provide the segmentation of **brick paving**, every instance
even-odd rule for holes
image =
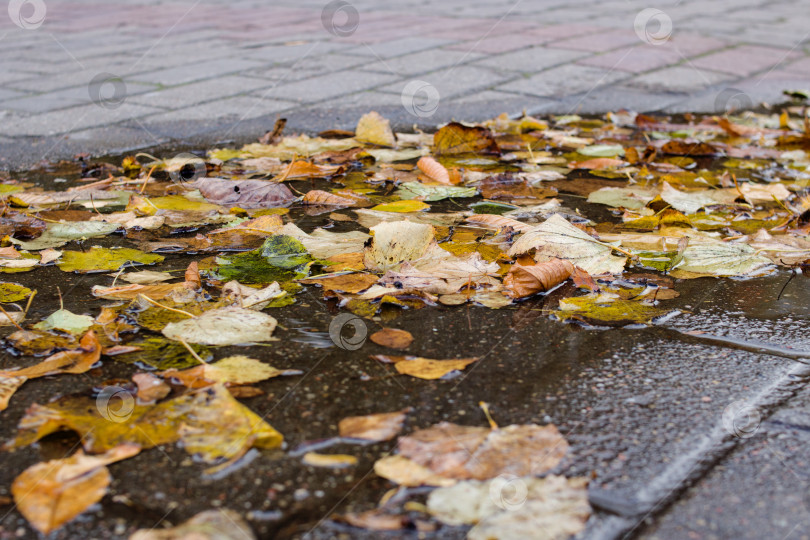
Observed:
[[[781,90],[810,87],[810,1],[724,0],[675,0],[650,5],[631,0],[569,2],[565,0],[481,0],[324,1],[203,0],[165,3],[157,0],[120,0],[114,3],[28,0],[0,13],[0,167],[70,154],[80,142],[91,152],[117,151],[157,144],[249,139],[259,134],[281,114],[293,129],[350,128],[364,109],[375,107],[400,126],[433,125],[455,118],[480,119],[501,113],[596,113],[623,108],[643,111],[722,111],[730,88],[754,105],[784,101]],[[401,93],[412,80],[435,87],[440,103],[417,116],[408,112]],[[25,149],[34,141],[38,150]]]

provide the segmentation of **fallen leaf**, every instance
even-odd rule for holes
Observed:
[[[504,475],[482,482],[472,480],[461,482],[449,487],[442,487],[431,492],[427,501],[428,511],[443,523],[454,526],[463,525],[476,525],[466,534],[469,540],[521,540],[527,538],[535,538],[539,540],[564,540],[583,531],[586,523],[591,514],[587,491],[588,480],[584,478],[569,479],[559,476],[551,475],[544,478],[522,477]]]
[[[224,386],[217,384],[152,405],[139,404],[132,400],[118,406],[118,410],[110,410],[111,405],[103,400],[77,396],[67,396],[44,405],[32,404],[19,424],[17,437],[6,445],[6,449],[14,449],[29,445],[51,433],[66,430],[74,431],[79,434],[85,451],[92,453],[104,452],[121,444],[130,443],[137,444],[144,448],[180,441],[185,451],[208,463],[229,463],[242,456],[252,447],[271,449],[281,446],[283,437],[260,417],[234,399]]]
[[[362,416],[358,416],[348,417],[341,420],[338,425],[340,438],[360,439],[369,441],[380,442],[390,440],[397,436],[401,431],[407,415],[410,409],[403,409],[405,410],[389,413],[381,413]]]
[[[413,341],[413,337],[411,333],[403,330],[388,328],[383,328],[383,329],[372,334],[368,337],[375,343],[385,347],[397,349],[407,349]]]
[[[456,359],[444,360],[437,360],[415,357],[406,357],[404,360],[396,362],[394,367],[399,373],[422,379],[431,380],[440,379],[455,371],[462,371],[470,364],[479,359],[477,358]]]
[[[201,512],[182,524],[168,529],[158,529],[154,527],[147,529],[140,529],[130,536],[128,540],[257,540],[250,527],[238,513],[229,509],[218,509]]]
[[[423,156],[417,161],[417,166],[420,171],[432,181],[442,184],[452,185],[449,172],[446,167],[445,167],[433,158],[429,156]]]
[[[350,455],[340,454],[321,454],[312,452],[308,452],[302,457],[302,464],[314,467],[340,469],[351,467],[357,465],[358,461],[356,457]]]
[[[403,213],[417,212],[429,209],[431,207],[422,201],[409,199],[405,199],[394,202],[381,204],[380,204],[370,209],[374,211]]]
[[[276,319],[263,313],[248,309],[236,307],[226,307],[208,311],[199,316],[179,322],[167,324],[162,331],[163,335],[171,339],[206,345],[231,345],[271,341],[273,331],[277,324]]]
[[[568,279],[574,271],[574,265],[568,260],[554,258],[545,262],[532,265],[523,265],[517,262],[512,266],[504,279],[504,285],[509,291],[510,296],[517,298],[525,297],[540,292],[546,292]]]
[[[436,154],[442,155],[463,154],[501,154],[498,146],[489,130],[481,127],[469,127],[457,122],[451,122],[437,131],[434,135],[433,143]]]
[[[390,126],[390,122],[374,110],[362,116],[358,122],[355,132],[355,139],[359,141],[382,146],[387,146],[391,147],[396,146],[396,139]]]
[[[37,530],[46,535],[70,521],[96,503],[104,496],[111,481],[109,472],[105,465],[126,459],[139,453],[141,449],[138,445],[122,445],[110,449],[105,454],[94,456],[87,456],[81,450],[71,457],[40,463],[28,468],[14,480],[11,489],[17,509]]]
[[[535,250],[534,258],[538,262],[544,262],[556,258],[569,260],[573,264],[593,275],[606,273],[617,274],[622,272],[627,259],[623,257],[613,256],[611,247],[591,237],[580,229],[574,226],[558,214],[554,214],[548,220],[525,233],[513,244],[508,253],[512,257]]]
[[[444,422],[399,438],[399,454],[443,477],[459,480],[475,479],[486,480],[502,474],[521,476],[539,475],[557,466],[568,451],[568,444],[553,424],[541,426],[533,424],[515,425],[494,429],[481,427],[463,426]]]
[[[295,197],[288,187],[280,183],[261,180],[241,180],[237,181],[209,178],[202,178],[186,185],[197,188],[207,201],[226,207],[237,206],[241,208],[273,208],[289,204]]]
[[[86,273],[108,271],[115,271],[125,265],[138,264],[152,264],[162,262],[165,258],[159,255],[144,253],[138,250],[127,248],[104,248],[94,247],[85,252],[69,251],[63,251],[60,262],[56,263],[59,269],[68,272]]]
[[[371,228],[373,236],[370,246],[364,249],[364,264],[371,270],[383,270],[398,265],[405,261],[414,261],[425,255],[431,246],[437,246],[434,239],[434,228],[428,225],[413,223],[405,221],[381,223]]]

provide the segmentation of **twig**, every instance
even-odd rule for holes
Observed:
[[[189,351],[191,355],[201,363],[207,365],[208,363],[199,356],[188,343],[181,339],[177,340]]]
[[[24,330],[10,315],[0,304],[0,312],[5,315],[12,324],[20,330],[22,331]]]
[[[174,312],[188,316],[189,318],[193,318],[196,316],[185,311],[169,307],[161,304],[143,294],[138,295],[143,297],[146,301],[158,307]]]

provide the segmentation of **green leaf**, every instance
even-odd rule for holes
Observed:
[[[93,317],[82,315],[78,315],[64,309],[59,309],[44,320],[34,325],[34,328],[45,331],[52,330],[61,330],[76,335],[83,333],[95,323]]]
[[[151,337],[146,339],[129,343],[128,345],[140,347],[141,351],[118,355],[112,357],[117,361],[129,364],[136,364],[145,369],[164,370],[173,368],[178,369],[185,369],[199,364],[185,346],[180,343],[160,337]],[[190,344],[191,348],[204,360],[209,361],[213,356],[209,349],[202,345]]]
[[[623,146],[618,144],[614,145],[609,145],[603,144],[601,145],[593,145],[578,149],[577,152],[582,155],[593,157],[608,157],[623,156],[625,153]]]
[[[224,280],[236,280],[244,284],[264,284],[276,281],[280,283],[306,277],[313,260],[302,243],[291,236],[285,235],[276,235],[267,239],[261,247],[255,250],[227,257],[217,258],[218,267],[215,272],[216,278]]]
[[[417,182],[407,182],[402,184],[395,194],[402,199],[419,199],[425,201],[436,201],[448,198],[457,198],[474,197],[477,193],[477,189],[473,187],[452,186],[438,185],[428,185]]]

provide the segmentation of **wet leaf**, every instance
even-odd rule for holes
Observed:
[[[442,155],[465,154],[499,154],[500,150],[491,133],[488,129],[477,127],[469,127],[456,122],[451,122],[437,131],[434,135],[434,149],[437,154]]]
[[[33,328],[45,331],[52,330],[60,330],[75,335],[83,333],[94,324],[94,318],[86,315],[78,315],[64,309],[59,309],[42,321],[34,325]]]
[[[23,249],[28,250],[43,250],[49,248],[54,248],[62,246],[73,240],[86,239],[106,236],[116,231],[120,226],[115,223],[108,223],[96,221],[78,221],[80,222],[56,223],[49,223],[46,229],[41,236],[33,240],[27,241],[16,241],[15,243]]]
[[[455,481],[472,479],[485,480],[505,474],[520,476],[539,475],[555,467],[568,452],[568,444],[554,425],[550,424],[542,427],[534,424],[508,426],[504,428],[490,428],[456,425],[445,421],[436,425],[399,438],[399,456],[392,456],[396,461],[387,462],[382,474],[375,463],[377,474],[403,485],[415,485],[413,476],[398,474],[403,471],[409,473],[414,470],[423,476],[418,481],[426,476],[432,483],[425,485],[454,485]]]
[[[359,460],[354,456],[342,454],[320,454],[312,452],[307,452],[302,459],[303,464],[308,466],[324,468],[341,469],[356,466]]]
[[[292,192],[283,184],[260,180],[244,180],[236,181],[208,178],[204,178],[187,185],[194,187],[200,191],[208,202],[227,207],[237,206],[241,208],[271,208],[288,205],[295,197]]]
[[[385,212],[392,212],[401,213],[416,212],[426,210],[431,207],[427,204],[418,200],[410,200],[406,199],[394,202],[381,204],[374,207],[370,210]]]
[[[700,242],[692,240],[684,251],[682,261],[675,267],[677,271],[695,274],[719,276],[736,276],[759,275],[769,272],[772,266],[771,260],[757,253],[755,249],[749,245],[726,242]]]
[[[510,256],[520,255],[535,250],[534,258],[538,262],[545,262],[554,258],[569,260],[573,264],[583,269],[590,274],[595,275],[605,273],[618,274],[622,271],[626,262],[626,257],[613,256],[611,247],[591,237],[583,231],[572,225],[560,215],[555,214],[543,223],[522,235],[514,244],[508,252]]]
[[[589,481],[585,478],[566,479],[560,476],[551,475],[543,478],[504,476],[483,482],[473,480],[461,482],[451,487],[442,487],[430,493],[427,503],[428,511],[442,522],[449,525],[475,525],[466,537],[471,540],[520,540],[526,538],[536,538],[540,540],[564,540],[583,531],[591,513],[586,486]]]
[[[229,509],[218,509],[201,512],[182,524],[168,529],[153,528],[149,529],[139,529],[128,540],[257,540],[250,527],[238,513]]]
[[[384,328],[368,336],[372,342],[385,347],[397,349],[407,349],[413,341],[413,335],[409,332],[402,330],[390,328]]]
[[[197,455],[202,461],[209,463],[227,463],[241,456],[252,447],[272,449],[282,445],[282,436],[258,416],[235,400],[223,385],[214,385],[153,405],[141,405],[126,397],[120,405],[109,404],[109,395],[107,401],[79,396],[68,396],[45,405],[33,404],[19,424],[17,437],[6,446],[11,449],[26,446],[51,433],[66,430],[76,431],[81,437],[84,450],[93,453],[105,452],[120,444],[132,443],[147,448],[179,441],[188,453]]]
[[[37,464],[27,469],[14,480],[11,489],[17,509],[38,530],[43,534],[48,534],[70,521],[98,501],[104,496],[111,481],[111,477],[105,465],[129,458],[140,452],[140,447],[136,445],[123,445],[111,449],[102,455],[88,456],[81,451],[70,457]]]
[[[624,146],[617,144],[613,145],[607,144],[599,144],[584,147],[577,150],[578,153],[586,156],[604,158],[610,158],[616,156],[620,156],[624,155]]]
[[[389,413],[382,413],[363,416],[355,416],[342,419],[339,423],[339,433],[341,438],[360,439],[369,441],[380,442],[390,440],[397,436],[401,431],[407,415],[410,409],[403,409],[405,410]]]
[[[418,160],[417,165],[418,169],[431,181],[441,184],[451,185],[455,182],[451,182],[450,172],[440,163],[430,156],[423,156]]]
[[[614,207],[622,207],[635,210],[643,208],[655,197],[656,192],[650,189],[637,187],[631,188],[605,187],[592,192],[588,196],[587,202],[591,203],[602,204]]]
[[[372,111],[362,116],[358,122],[355,132],[355,138],[359,141],[382,146],[396,146],[396,139],[390,125],[389,121],[376,112]]]
[[[253,310],[236,307],[227,307],[208,311],[196,317],[175,323],[168,323],[161,332],[167,337],[175,340],[207,345],[232,345],[256,342],[264,342],[273,340],[272,333],[277,324],[276,320],[270,316]]]
[[[555,259],[533,265],[523,265],[517,262],[510,269],[504,280],[504,286],[508,289],[511,296],[517,298],[525,297],[540,292],[545,292],[555,287],[570,277],[575,268],[569,260]]]
[[[403,262],[416,260],[424,256],[431,246],[437,246],[434,239],[434,230],[432,226],[404,221],[383,223],[370,228],[373,235],[371,246],[364,249],[364,264],[371,270],[380,270],[395,266]]]
[[[472,187],[429,185],[414,182],[407,182],[400,185],[396,195],[405,200],[416,199],[420,201],[437,201],[449,198],[464,198],[476,196],[477,192],[476,188]],[[381,210],[380,205],[374,208],[376,210]],[[410,209],[404,211],[418,211],[415,209]]]
[[[733,189],[702,190],[686,192],[675,189],[668,182],[664,182],[661,194],[661,198],[673,207],[687,214],[694,214],[703,207],[708,206],[722,204],[731,204],[740,194]]]
[[[200,364],[184,345],[175,341],[171,341],[161,337],[150,337],[139,341],[129,342],[131,346],[137,347],[138,351],[114,356],[116,361],[138,365],[146,369],[165,370],[173,368],[182,369]],[[208,348],[202,345],[190,344],[190,346],[198,356],[207,361],[212,358],[212,354]]]
[[[646,324],[668,312],[668,310],[658,308],[654,304],[640,300],[626,300],[609,293],[594,293],[584,296],[568,298],[560,301],[559,310],[553,313],[561,321],[573,320],[598,325],[604,324],[611,325]]]
[[[88,273],[92,272],[115,271],[125,265],[140,264],[155,264],[163,261],[164,257],[153,254],[147,254],[135,249],[125,248],[104,248],[94,247],[85,252],[69,251],[64,251],[60,261],[57,265],[62,271],[69,272]]]
[[[32,294],[32,290],[17,283],[0,282],[0,303],[17,302],[25,299]]]

